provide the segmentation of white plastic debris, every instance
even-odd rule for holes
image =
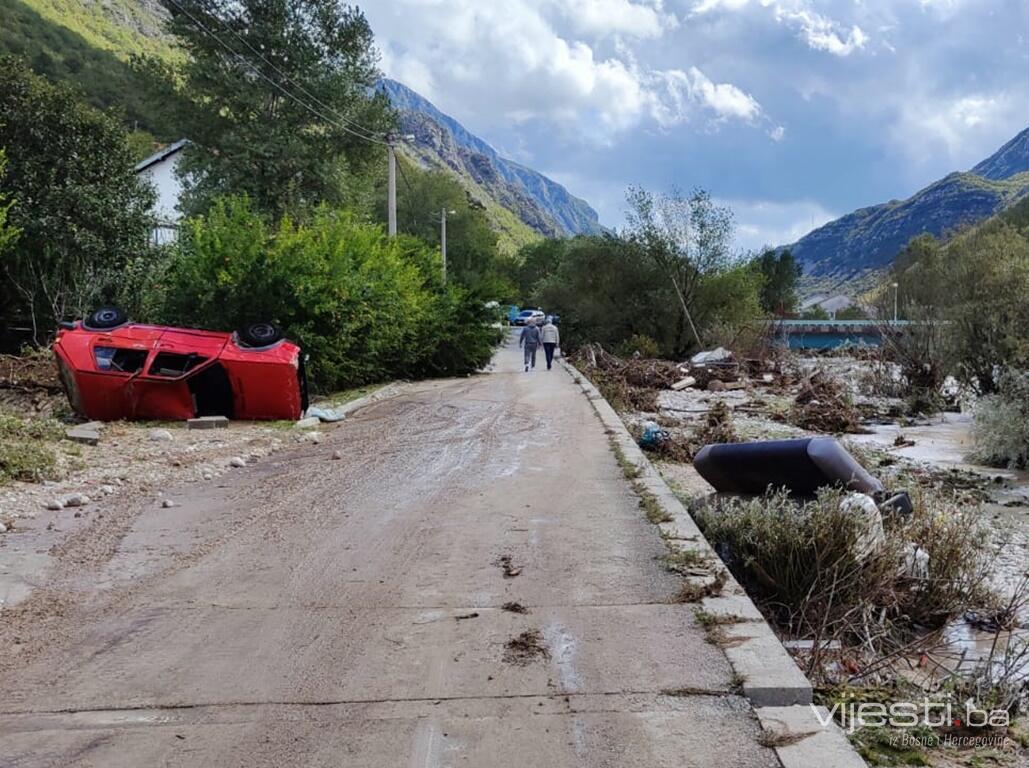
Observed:
[[[323,408],[312,406],[306,412],[306,416],[316,418],[323,422],[329,423],[341,421],[345,418],[345,415],[329,408]]]
[[[907,543],[904,552],[904,559],[902,567],[902,573],[908,577],[923,580],[929,578],[929,568],[930,556],[928,552],[915,543]]]
[[[885,537],[881,513],[873,498],[865,494],[859,493],[851,493],[844,498],[839,506],[841,511],[860,518],[859,534],[854,547],[854,555],[859,560],[864,560],[883,544]]]
[[[722,347],[715,348],[717,349],[699,352],[692,356],[690,362],[695,365],[701,365],[709,363],[726,361],[732,358],[732,352]]]

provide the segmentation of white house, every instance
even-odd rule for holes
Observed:
[[[176,241],[178,230],[178,224],[183,216],[178,206],[183,190],[182,182],[176,171],[184,148],[189,144],[185,138],[165,147],[139,163],[135,167],[136,174],[150,183],[158,194],[152,210],[157,221],[151,235],[151,242],[156,245],[160,245]]]

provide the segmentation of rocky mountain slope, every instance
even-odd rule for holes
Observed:
[[[432,103],[401,83],[386,79],[379,84],[399,113],[401,133],[414,135],[414,141],[407,145],[407,152],[425,167],[442,168],[454,173],[472,194],[486,202],[491,199],[516,215],[519,220],[537,233],[548,236],[600,233],[604,231],[598,220],[598,215],[586,202],[572,195],[561,185],[536,171],[500,156],[492,146],[470,132],[456,120],[437,109]]]
[[[910,197],[860,209],[816,229],[789,247],[802,265],[807,276],[853,279],[872,270],[888,266],[911,238],[923,233],[940,236],[986,219],[1029,195],[1029,129],[1026,129],[970,171],[953,173],[931,184]]]

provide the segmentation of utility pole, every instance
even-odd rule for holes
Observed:
[[[396,197],[396,161],[395,148],[396,136],[392,132],[386,135],[388,158],[388,198],[387,202],[388,214],[388,234],[391,238],[396,236],[397,232]]]
[[[456,211],[443,208],[440,213],[441,239],[442,273],[443,282],[445,285],[447,278],[447,255],[446,230],[447,214],[456,214]]]
[[[898,305],[899,283],[894,281],[891,285],[894,290],[894,303],[893,322],[895,326],[898,320]]]

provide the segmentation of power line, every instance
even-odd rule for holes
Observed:
[[[223,41],[218,35],[207,27],[176,0],[168,0],[185,15],[203,32],[208,35],[257,75],[266,81],[296,103],[323,120],[360,139],[371,142],[386,145],[386,141],[370,136],[363,135],[317,110],[296,96],[277,82],[268,77],[242,55]]]
[[[256,49],[238,32],[226,21],[220,18],[217,13],[208,8],[208,13],[233,35],[256,56],[289,83],[294,86],[303,94],[321,107],[334,115],[340,120],[350,125],[357,130],[367,134],[367,139],[375,142],[374,131],[363,127],[358,123],[348,118],[337,110],[322,101],[270,61]]]

